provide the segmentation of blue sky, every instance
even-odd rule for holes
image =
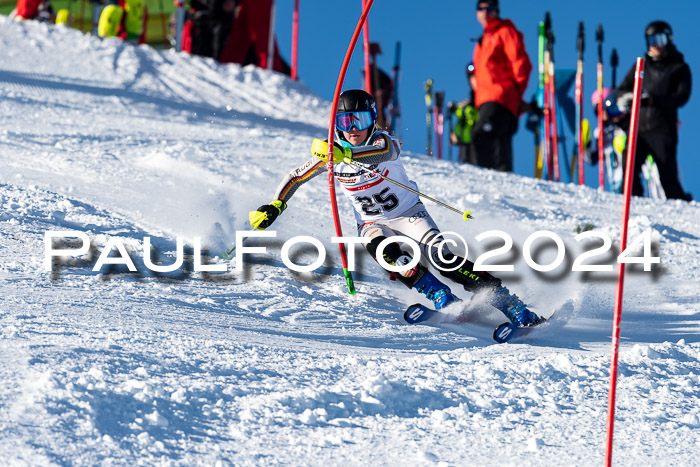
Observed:
[[[576,39],[579,21],[583,21],[586,29],[584,66],[585,118],[596,120],[590,105],[590,94],[596,87],[597,46],[595,40],[595,29],[599,23],[603,25],[605,34],[603,49],[605,68],[605,87],[611,84],[610,54],[614,46],[621,58],[617,74],[619,83],[637,58],[645,53],[644,28],[652,20],[661,19],[670,23],[675,33],[675,42],[694,74],[696,85],[690,100],[680,111],[681,128],[679,137],[678,158],[685,190],[700,198],[700,157],[695,136],[700,128],[700,92],[697,87],[697,78],[700,74],[700,49],[696,45],[700,31],[696,22],[700,15],[700,3],[690,0],[678,0],[671,3],[643,0],[567,2],[551,0],[533,1],[501,0],[501,16],[512,20],[524,34],[528,53],[536,71],[537,53],[537,27],[547,10],[552,14],[557,69],[576,69]],[[471,59],[475,39],[483,32],[475,17],[476,1],[443,0],[427,2],[412,0],[375,0],[369,19],[370,39],[381,44],[384,54],[379,57],[379,66],[389,72],[394,64],[395,41],[402,41],[400,96],[402,111],[401,137],[408,150],[425,153],[426,140],[425,109],[423,84],[429,77],[435,81],[435,90],[445,90],[447,100],[459,100],[467,97],[469,88],[465,78],[464,67]],[[362,9],[362,0],[340,2],[323,0],[300,0],[299,74],[301,81],[322,97],[331,99],[344,54]],[[514,172],[524,175],[534,175],[534,141],[532,133],[525,129],[523,117],[514,140]],[[281,50],[286,59],[290,59],[293,0],[276,1],[276,30]],[[361,37],[345,81],[344,89],[361,87],[362,43]],[[588,166],[586,173],[586,183],[597,187],[597,168]],[[537,76],[534,70],[525,96],[528,101],[534,94],[537,86]],[[447,139],[443,150],[447,157]]]

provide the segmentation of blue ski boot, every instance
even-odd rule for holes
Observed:
[[[495,290],[495,294],[492,303],[493,306],[503,312],[508,319],[517,327],[527,327],[539,324],[543,320],[537,314],[527,309],[526,305],[514,294],[510,294],[509,290],[505,287],[500,286]]]
[[[423,275],[414,286],[417,291],[424,294],[427,298],[433,302],[436,310],[442,309],[458,300],[451,292],[450,288],[438,280],[433,274],[426,270]]]

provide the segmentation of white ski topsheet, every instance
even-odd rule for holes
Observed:
[[[515,344],[494,345],[485,326],[409,327],[400,320],[404,307],[420,298],[392,281],[358,249],[357,296],[347,295],[336,246],[325,174],[300,189],[274,227],[279,238],[258,243],[268,246],[268,254],[251,255],[244,273],[173,274],[157,279],[142,266],[143,237],[149,236],[164,265],[175,261],[176,237],[184,237],[189,252],[196,236],[218,254],[245,225],[248,211],[268,201],[285,173],[308,158],[311,138],[325,136],[330,103],[278,74],[89,37],[74,31],[30,22],[19,24],[0,16],[0,381],[0,458],[12,464],[296,464],[442,464],[599,465],[603,462],[615,273],[570,273],[581,247],[573,240],[575,227],[589,223],[618,241],[622,197],[582,187],[553,183],[433,160],[418,154],[403,154],[408,173],[425,193],[473,212],[476,219],[467,223],[450,211],[425,203],[442,230],[459,232],[469,241],[471,258],[501,243],[476,242],[474,236],[493,229],[507,232],[515,242],[514,253],[493,260],[517,264],[514,273],[498,273],[513,291],[544,314],[568,302],[572,304],[551,333],[539,332]],[[625,289],[615,443],[616,465],[693,465],[700,454],[699,272],[700,214],[697,203],[633,200],[629,239],[650,228],[662,260],[653,273],[628,272]],[[52,229],[87,232],[96,249],[91,260],[81,259],[50,273],[44,271],[44,234]],[[525,239],[538,229],[554,232],[564,240],[570,253],[562,270],[538,275],[521,260]],[[329,255],[325,266],[314,274],[290,272],[281,262],[280,245],[299,234],[321,239]],[[107,241],[116,237],[129,246],[141,274],[93,272],[91,267]],[[339,198],[344,233],[356,235],[349,206]],[[487,310],[477,319],[497,326],[504,317]],[[311,263],[315,254],[303,250],[295,259]]]

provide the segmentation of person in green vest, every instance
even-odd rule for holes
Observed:
[[[478,111],[474,104],[474,88],[472,85],[471,97],[462,101],[456,102],[452,101],[448,103],[448,118],[451,119],[453,115],[458,119],[450,134],[450,140],[453,145],[457,145],[459,149],[458,159],[460,163],[469,163],[477,166],[476,156],[471,144],[472,140],[471,135],[472,130],[478,119]],[[471,86],[473,78],[474,67],[471,62],[466,68],[467,77]]]

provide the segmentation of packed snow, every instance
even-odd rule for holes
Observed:
[[[495,237],[479,242],[474,237],[494,229],[513,238],[513,250],[490,260],[488,264],[515,264],[515,271],[495,273],[525,301],[552,321],[524,338],[509,344],[494,344],[490,334],[505,317],[486,306],[474,305],[466,322],[413,327],[402,322],[404,306],[424,299],[393,281],[358,247],[355,296],[346,292],[329,204],[327,177],[321,176],[301,188],[273,227],[278,237],[252,241],[267,252],[246,255],[243,272],[219,257],[247,227],[248,211],[268,202],[285,173],[307,159],[312,138],[325,136],[330,104],[301,84],[276,73],[82,35],[74,30],[0,17],[0,458],[3,464],[34,465],[274,465],[600,465],[604,460],[612,321],[617,272],[572,272],[572,261],[601,242],[576,242],[577,231],[591,226],[619,243],[622,196],[596,190],[457,165],[405,151],[402,157],[408,172],[426,194],[472,212],[476,219],[465,222],[457,214],[425,201],[440,228],[465,236],[471,259],[504,243]],[[629,242],[648,231],[659,262],[646,273],[640,265],[627,266],[613,456],[616,465],[694,465],[700,454],[700,237],[700,210],[697,203],[633,199]],[[552,272],[536,272],[524,262],[525,242],[535,231],[558,234],[566,246],[566,261]],[[321,240],[328,254],[322,267],[311,273],[293,272],[282,263],[281,244],[302,234]],[[81,231],[91,240],[88,254],[55,262],[45,271],[45,234],[51,231]],[[338,196],[343,232],[350,237],[357,232],[349,204]],[[294,247],[291,255],[298,264],[310,264],[318,256],[314,248]],[[194,272],[198,259],[196,238],[202,239],[204,264],[226,268],[225,272]],[[164,266],[174,263],[184,249],[184,265],[166,274],[149,271],[147,259]],[[124,245],[138,272],[108,261],[122,259],[114,244]],[[550,240],[533,255],[544,265],[556,255]],[[615,264],[615,254],[608,252],[589,263]],[[79,248],[80,240],[66,238],[62,248]],[[452,288],[468,303],[469,293]]]

